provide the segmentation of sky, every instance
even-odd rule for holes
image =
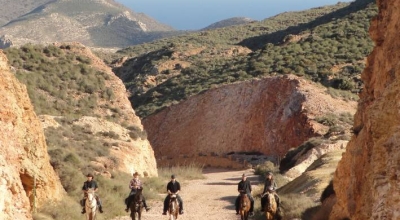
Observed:
[[[247,17],[256,20],[260,20],[288,11],[296,11],[303,10],[326,5],[338,4],[339,0],[115,0],[126,6],[135,12],[139,13],[143,13],[151,17],[161,23],[169,25],[178,30],[197,30],[222,20],[234,17]],[[349,2],[354,0],[340,0],[340,2]]]

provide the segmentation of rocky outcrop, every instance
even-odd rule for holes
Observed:
[[[301,175],[312,163],[320,158],[325,154],[331,152],[340,150],[345,149],[348,142],[348,141],[341,140],[334,143],[323,143],[309,150],[305,150],[298,152],[296,156],[295,155],[293,159],[291,159],[296,161],[293,167],[289,169],[289,170],[285,172],[285,176],[292,178],[295,178]]]
[[[43,130],[39,121],[33,110],[25,87],[17,81],[13,74],[9,71],[10,67],[7,64],[7,60],[4,54],[0,52],[0,142],[0,192],[1,196],[0,201],[0,219],[4,219],[8,220],[15,219],[32,219],[31,212],[31,208],[35,203],[37,207],[50,200],[62,199],[64,192],[58,178],[50,164]]]
[[[260,152],[264,154],[279,157],[283,156],[290,148],[295,147],[311,137],[321,135],[326,133],[327,128],[313,120],[317,117],[330,113],[339,114],[343,112],[355,113],[355,103],[336,100],[324,92],[325,89],[307,81],[294,76],[285,76],[283,77],[275,77],[233,84],[210,90],[202,94],[197,95],[177,105],[172,106],[144,119],[143,123],[159,163],[165,160],[173,164],[176,158],[183,157],[192,162],[206,155],[224,155],[230,152]]]
[[[398,9],[400,5],[400,0],[378,0],[379,14],[371,23],[370,34],[376,45],[368,60],[368,64],[362,75],[365,86],[361,94],[357,112],[355,116],[354,129],[355,134],[349,143],[346,152],[339,164],[334,179],[334,188],[336,192],[337,200],[330,215],[330,219],[400,219],[400,202],[399,198],[400,186],[399,182],[400,170],[400,102],[400,67],[399,63],[400,57],[400,43],[398,39],[400,20],[400,15]]]

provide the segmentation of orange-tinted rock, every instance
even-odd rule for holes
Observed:
[[[331,214],[330,219],[386,219],[391,220],[400,219],[400,183],[399,179],[400,171],[400,74],[400,42],[398,38],[400,31],[400,15],[399,11],[400,5],[400,0],[378,0],[379,14],[371,23],[370,34],[376,45],[367,62],[367,66],[362,75],[365,86],[361,94],[357,112],[355,116],[354,128],[355,134],[349,143],[335,174],[334,181],[334,188],[336,192],[337,200]]]
[[[299,145],[309,138],[326,132],[326,127],[322,126],[314,121],[315,117],[324,115],[330,112],[336,113],[343,112],[355,113],[355,103],[336,100],[326,93],[324,88],[294,76],[281,76],[233,84],[210,90],[202,94],[197,95],[161,111],[144,119],[143,123],[158,160],[170,160],[169,164],[174,162],[174,158],[183,157],[190,161],[195,162],[197,157],[207,155],[224,155],[229,152],[259,152],[277,157],[281,157],[291,148]]]
[[[35,203],[37,207],[50,200],[60,200],[64,194],[64,191],[56,174],[50,164],[43,130],[30,102],[25,86],[18,82],[14,75],[10,72],[5,55],[0,51],[0,159],[0,219],[16,219],[21,220],[28,219],[32,219],[31,212],[31,206]],[[36,179],[36,187],[34,187],[34,179]],[[34,193],[36,193],[36,197],[34,199]]]

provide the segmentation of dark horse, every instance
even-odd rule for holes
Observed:
[[[172,194],[171,196],[170,194],[170,198],[168,210],[170,218],[168,219],[172,220],[176,220],[178,218],[179,212],[179,204],[177,199],[176,194]]]
[[[248,220],[250,207],[251,207],[251,202],[246,192],[240,192],[240,207],[239,212],[241,216],[241,220]]]
[[[132,220],[136,220],[136,213],[137,215],[137,219],[140,220],[141,220],[141,216],[143,209],[144,205],[143,204],[142,197],[143,199],[142,192],[142,188],[138,189],[137,188],[136,194],[132,195],[133,197],[132,201],[129,205],[131,213],[130,215],[132,219]]]

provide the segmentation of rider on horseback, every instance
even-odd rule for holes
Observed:
[[[242,175],[242,179],[238,184],[238,190],[239,194],[241,191],[247,192],[246,193],[251,202],[250,211],[249,209],[250,215],[250,216],[254,216],[253,210],[254,208],[254,200],[251,194],[252,189],[251,184],[249,180],[247,180],[247,176],[244,174]],[[236,215],[239,215],[240,196],[240,193],[235,202],[236,211]]]
[[[264,184],[264,189],[261,195],[263,195],[268,191],[274,195],[278,210],[280,209],[280,199],[275,190],[277,189],[277,185],[273,177],[273,176],[272,172],[267,172],[266,178]],[[261,211],[265,211],[264,208],[266,201],[266,197],[262,197],[261,200]]]
[[[130,202],[131,204],[132,200],[138,189],[142,188],[142,183],[139,178],[139,174],[140,173],[136,172],[133,174],[133,178],[130,182],[129,187],[131,190],[131,191],[127,199],[126,200],[126,207],[128,207],[124,210],[127,212],[129,212]],[[147,206],[146,201],[143,195],[142,196],[142,200],[144,208],[145,206],[146,211],[149,211],[150,209],[151,208]]]
[[[161,214],[166,215],[170,198],[172,194],[175,194],[178,200],[180,208],[179,210],[179,214],[184,214],[183,207],[183,202],[181,198],[178,194],[180,191],[180,183],[175,179],[175,175],[171,175],[171,181],[167,184],[167,188],[168,194],[164,201],[163,213]]]
[[[87,174],[87,181],[85,181],[83,185],[82,190],[84,193],[84,197],[81,201],[81,204],[83,208],[81,213],[84,214],[86,213],[85,206],[85,201],[87,197],[87,192],[90,188],[94,189],[94,193],[95,192],[98,190],[98,186],[96,182],[92,179],[95,177],[91,174]],[[100,214],[101,213],[103,213],[102,206],[101,202],[98,196],[98,195],[95,196],[97,203],[97,204],[99,207]]]

